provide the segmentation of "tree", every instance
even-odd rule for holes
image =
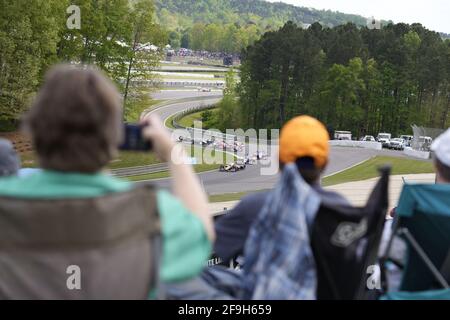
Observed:
[[[380,131],[390,132],[394,135],[409,133],[411,124],[446,128],[449,116],[450,68],[449,41],[444,41],[438,33],[430,31],[418,24],[389,24],[379,30],[360,29],[351,24],[326,29],[319,24],[314,24],[306,30],[288,22],[280,30],[266,32],[261,38],[242,52],[241,80],[237,92],[242,123],[245,127],[266,128],[279,127],[291,117],[302,114],[309,114],[318,118],[330,128],[354,131],[355,135],[375,134]]]
[[[193,50],[200,50],[204,47],[205,39],[205,26],[202,24],[198,23],[194,25],[190,31],[190,35],[189,37],[190,41],[190,45]]]
[[[127,64],[128,58],[127,53],[129,49],[127,46],[132,40],[133,25],[130,19],[130,8],[128,0],[110,0],[106,1],[86,0],[77,0],[72,3],[78,5],[82,13],[82,27],[78,30],[76,29],[72,30],[64,28],[60,37],[59,50],[59,58],[64,61],[70,61],[85,64],[93,64],[104,70],[109,76],[119,84],[120,80],[124,78],[127,72]]]
[[[138,87],[132,85],[132,80],[148,81],[153,78],[152,72],[159,63],[161,56],[161,51],[153,50],[150,45],[157,45],[161,46],[164,42],[164,38],[162,30],[153,22],[154,7],[152,0],[137,0],[134,4],[130,15],[133,27],[132,40],[127,46],[129,48],[127,65],[128,69],[125,79],[124,98],[124,104],[125,108],[129,108],[128,99],[131,89]]]
[[[180,48],[181,44],[181,38],[179,33],[175,31],[171,31],[168,36],[169,44],[172,48],[176,49]]]
[[[61,28],[60,22],[64,16],[57,16],[56,11],[65,12],[63,2],[56,1],[36,0],[31,2],[24,0],[11,1],[5,0],[0,0],[0,44],[0,121],[15,122],[26,109],[33,94],[41,81],[41,77],[50,64],[56,61],[56,52],[58,37],[58,32]]]

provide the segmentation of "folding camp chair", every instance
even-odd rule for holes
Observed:
[[[450,185],[410,185],[406,184],[403,189],[400,199],[396,217],[394,222],[392,235],[381,260],[381,270],[383,291],[388,294],[385,298],[410,299],[435,299],[450,298],[450,289],[449,285],[450,277]],[[407,251],[405,259],[405,265],[398,293],[388,293],[389,287],[387,279],[386,266],[390,259],[389,257],[393,241],[395,236],[400,236],[407,245]]]
[[[365,207],[359,208],[351,206],[342,206],[330,204],[321,204],[310,231],[311,236],[310,240],[316,265],[317,279],[317,299],[325,300],[356,299],[367,299],[371,293],[366,286],[368,275],[368,267],[376,264],[378,256],[378,250],[386,215],[388,203],[388,187],[390,167],[380,168],[381,177],[371,194]]]
[[[321,205],[312,228],[311,243],[315,259],[318,279],[317,299],[324,300],[338,300],[369,299],[372,292],[367,288],[368,268],[377,264],[378,250],[383,230],[388,204],[388,188],[390,167],[379,168],[381,177],[374,189],[365,207],[361,208],[349,206],[341,206]]]

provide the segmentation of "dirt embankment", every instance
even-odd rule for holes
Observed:
[[[32,147],[30,139],[23,134],[19,132],[8,132],[6,133],[0,132],[0,137],[3,138],[10,140],[13,144],[16,150],[19,154],[27,154],[31,152],[32,152]]]

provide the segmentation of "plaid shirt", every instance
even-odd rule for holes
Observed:
[[[292,299],[310,300],[316,298],[316,279],[315,263],[310,243],[308,226],[311,226],[320,205],[320,197],[301,177],[295,165],[287,165],[283,170],[282,177],[273,191],[267,199],[264,206],[252,227],[245,248],[245,256],[244,275],[242,281],[244,299],[268,300],[275,299],[279,300]]]

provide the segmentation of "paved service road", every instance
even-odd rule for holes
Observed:
[[[203,92],[196,90],[198,89],[188,90],[182,89],[178,90],[174,89],[175,90],[163,90],[152,94],[152,98],[156,100],[161,100],[180,99],[187,98],[200,97],[213,96],[222,95],[222,91],[220,90],[212,89],[212,92]]]
[[[219,194],[237,192],[244,192],[268,189],[272,188],[278,179],[278,175],[273,175],[269,176],[261,175],[261,165],[248,165],[246,169],[235,173],[229,172],[221,172],[217,171],[201,173],[198,175],[202,182],[206,190],[210,194]],[[331,147],[330,160],[324,175],[328,175],[343,170],[377,155],[403,156],[403,153],[399,152],[385,150],[381,151],[342,147]],[[163,120],[174,114],[189,108],[197,107],[201,105],[217,102],[218,98],[205,101],[174,104],[152,111],[159,114]],[[162,96],[166,99],[176,99],[196,96],[213,95],[217,95],[218,92],[206,93],[183,91],[171,91],[173,90],[158,93],[154,95],[155,99],[161,99]],[[163,188],[170,188],[170,179],[160,179],[158,180],[153,180],[153,183]]]

